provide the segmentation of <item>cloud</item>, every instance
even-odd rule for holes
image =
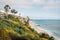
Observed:
[[[30,8],[31,7],[32,9],[32,0],[8,0],[10,1],[6,0],[1,0],[0,3],[0,5],[4,5],[8,4],[12,6],[23,8]]]
[[[32,1],[36,4],[44,4],[46,0],[34,0]]]
[[[4,5],[7,4],[18,7],[23,8],[33,8],[34,3],[36,6],[36,4],[43,5],[44,5],[44,8],[42,9],[47,10],[51,8],[58,8],[59,7],[60,9],[60,0],[8,0],[10,1],[6,0],[0,0],[0,5]]]
[[[35,18],[37,17],[37,18],[40,18],[41,17],[41,18],[52,18],[53,17],[53,18],[58,18],[58,17],[60,14],[50,13],[50,12],[53,12],[53,11],[57,13],[58,12],[59,13],[60,11],[58,12],[58,10],[60,10],[60,0],[0,0],[0,10],[2,6],[1,5],[6,5],[6,4],[9,4],[12,8],[17,8],[19,12],[21,8],[23,8],[21,12],[23,12],[23,14],[25,13],[27,15],[31,16],[31,17],[35,17]],[[32,15],[33,13],[34,15]],[[57,12],[56,11],[57,10]],[[31,10],[30,10],[31,9]],[[31,14],[30,14],[31,13]],[[58,16],[57,15],[58,15]]]
[[[41,8],[45,11],[49,11],[51,9],[56,9],[60,8],[60,0],[33,0],[34,3],[37,4],[43,5],[43,8]]]
[[[60,1],[58,0],[48,0],[43,9],[45,10],[43,11],[47,11],[51,9],[56,9],[60,8]]]

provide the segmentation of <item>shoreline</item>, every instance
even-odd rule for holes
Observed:
[[[31,27],[32,28],[38,33],[45,33],[49,35],[50,36],[52,36],[56,39],[54,40],[59,40],[59,38],[57,38],[57,37],[53,35],[53,33],[40,27],[41,26],[35,25],[37,24],[31,21],[29,23]]]
[[[31,21],[30,20],[30,24],[31,28],[32,28],[39,33],[41,32],[48,33],[44,31],[45,30],[41,28]]]

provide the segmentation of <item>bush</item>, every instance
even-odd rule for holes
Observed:
[[[7,21],[4,21],[3,24],[5,24],[7,26],[11,27],[12,25],[13,24]]]
[[[20,29],[22,28],[19,24],[15,24],[14,27],[16,27]]]
[[[39,36],[42,38],[49,38],[49,35],[45,33],[41,33]]]
[[[23,28],[22,30],[21,28],[18,32],[21,34],[24,34]]]
[[[32,32],[36,33],[36,31],[32,28],[29,27],[29,28]]]
[[[49,36],[49,40],[54,40],[55,38],[51,36],[50,38]]]
[[[26,36],[22,36],[24,37],[20,37],[20,40],[30,40],[30,38]]]
[[[12,15],[11,16],[9,13],[8,18],[13,18]]]
[[[26,36],[30,38],[30,40],[37,40],[40,39],[33,34],[28,33]]]

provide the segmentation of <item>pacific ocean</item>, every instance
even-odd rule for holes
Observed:
[[[41,20],[36,19],[32,20],[32,21],[42,28],[51,32],[52,34],[53,35],[57,37],[58,39],[59,40],[60,40],[60,20]]]

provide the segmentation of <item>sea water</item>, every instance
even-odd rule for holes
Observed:
[[[53,35],[59,39],[57,40],[60,40],[60,20],[39,20],[35,19],[31,21],[35,22],[35,23],[39,26],[44,29],[50,31],[52,34]]]

